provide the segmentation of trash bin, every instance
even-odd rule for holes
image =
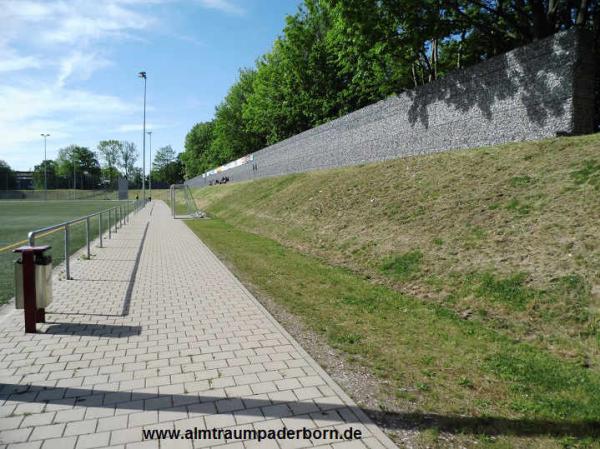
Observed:
[[[34,260],[35,266],[35,278],[36,300],[37,308],[46,308],[52,301],[52,258],[48,255],[36,255]],[[15,262],[15,301],[17,309],[24,309],[23,277],[23,273],[22,260],[20,259]]]

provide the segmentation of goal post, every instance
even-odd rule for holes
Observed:
[[[190,187],[185,184],[174,184],[170,186],[170,200],[171,214],[174,219],[180,217],[185,218],[201,218],[206,217],[204,213],[198,209]]]

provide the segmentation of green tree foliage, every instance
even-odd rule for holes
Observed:
[[[199,175],[210,168],[214,163],[210,155],[211,146],[214,139],[213,133],[214,127],[214,121],[197,123],[187,134],[185,140],[185,149],[181,156],[185,169],[185,178],[191,178]]]
[[[214,122],[196,124],[187,135],[183,159],[186,177],[196,176],[208,169],[253,151],[265,144],[272,144],[298,133],[399,92],[433,81],[453,70],[473,64],[560,31],[575,27],[591,29],[595,36],[596,54],[600,54],[600,0],[341,0],[304,0],[297,13],[287,17],[282,36],[275,40],[272,50],[257,60],[256,70],[243,70],[221,105],[217,107]]]
[[[87,189],[95,188],[99,182],[100,174],[100,165],[94,153],[85,147],[75,145],[71,145],[61,149],[60,148],[56,162],[56,174],[63,179],[65,184],[61,187]]]
[[[124,144],[120,141],[112,139],[113,140],[104,140],[99,142],[97,146],[97,152],[101,155],[103,162],[103,174],[112,185],[113,180],[119,176],[119,173],[116,167],[118,165],[119,159],[124,149]]]
[[[33,176],[33,181],[34,189],[45,189],[45,181],[47,178],[47,189],[55,189],[60,188],[64,184],[63,180],[58,177],[57,172],[57,163],[52,160],[46,160],[34,167]]]
[[[119,153],[117,163],[118,167],[122,169],[124,174],[125,178],[129,179],[135,166],[135,162],[136,162],[139,155],[135,144],[131,142],[123,141],[121,143],[121,148],[119,149]]]
[[[344,87],[343,79],[338,76],[338,68],[329,44],[329,34],[334,18],[327,2],[312,0],[306,0],[305,4],[296,15],[287,17],[283,37],[277,39],[271,52],[258,61],[256,79],[254,85],[254,94],[249,97],[244,113],[249,128],[259,134],[264,135],[268,144],[272,144],[343,114],[348,110],[340,99],[339,93]]]
[[[140,189],[142,188],[142,169],[139,167],[133,167],[129,174],[129,183],[131,188],[135,188]]]
[[[249,130],[243,116],[243,109],[248,99],[254,92],[253,86],[257,73],[253,70],[241,70],[238,81],[232,86],[222,103],[216,108],[213,133],[213,138],[210,148],[211,157],[218,163],[224,163],[230,160],[235,159],[255,150],[259,149],[265,145],[265,140],[260,133]]]
[[[8,190],[16,188],[16,176],[14,172],[8,164],[4,161],[0,159],[0,190]]]
[[[157,150],[152,166],[152,178],[153,182],[157,182],[164,183],[169,185],[179,183],[184,179],[184,167],[181,160],[170,145],[168,145]]]

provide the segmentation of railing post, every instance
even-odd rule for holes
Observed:
[[[111,209],[109,209],[108,212],[108,229],[109,239],[113,238],[111,237],[112,233],[111,228]]]
[[[100,212],[98,218],[99,216],[99,247],[101,248],[103,247],[102,232],[102,212]]]
[[[115,228],[114,229],[114,233],[117,234],[118,232],[118,212],[117,207],[116,207],[112,209],[114,209],[114,224]]]
[[[90,249],[90,220],[89,216],[87,217],[86,218],[86,230],[85,228],[86,233],[86,237],[87,255],[87,259],[89,260],[91,256]]]
[[[69,223],[65,225],[64,243],[65,263],[66,279],[69,280],[71,279],[70,272],[70,262],[69,258],[70,252],[70,228]]]

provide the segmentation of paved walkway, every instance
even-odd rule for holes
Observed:
[[[54,303],[48,308],[47,323],[38,326],[39,334],[24,334],[22,312],[14,310],[0,321],[0,448],[82,449],[99,447],[144,448],[172,447],[185,448],[215,446],[232,448],[321,446],[334,448],[395,447],[389,440],[298,345],[181,220],[171,220],[167,206],[159,201],[141,211],[102,248],[94,248],[92,260],[73,260],[71,281],[61,280],[60,268],[54,271]],[[361,429],[363,440],[240,440],[221,438],[211,439],[143,440],[142,429],[286,429]]]

